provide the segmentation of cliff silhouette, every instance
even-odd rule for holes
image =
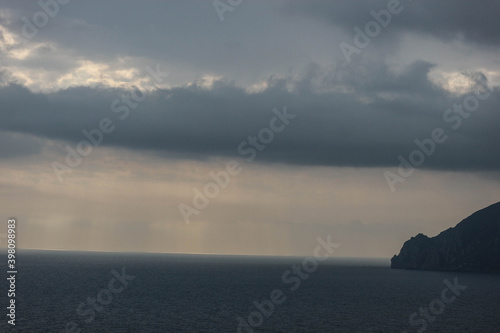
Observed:
[[[399,269],[422,270],[477,272],[500,273],[500,201],[474,213],[459,223],[454,227],[450,228],[431,238],[421,233],[405,242],[399,254],[394,256],[391,260],[391,268]]]

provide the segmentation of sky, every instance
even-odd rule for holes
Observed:
[[[312,255],[318,237],[328,236],[341,246],[335,251],[338,257],[392,257],[407,239],[421,232],[431,237],[452,226],[476,211],[500,200],[500,26],[498,1],[442,1],[298,1],[230,0],[202,1],[2,1],[0,7],[0,219],[17,218],[19,248],[70,250],[305,256]]]

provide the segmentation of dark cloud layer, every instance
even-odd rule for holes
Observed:
[[[283,132],[277,133],[275,139],[257,158],[262,162],[280,162],[296,164],[365,167],[397,166],[399,153],[407,158],[411,151],[417,148],[413,140],[429,138],[433,129],[439,127],[444,129],[449,138],[445,143],[437,146],[436,152],[421,166],[425,168],[454,170],[473,169],[500,169],[498,124],[499,120],[500,93],[497,89],[455,129],[456,121],[443,121],[443,114],[456,103],[461,104],[467,95],[455,96],[433,84],[427,77],[431,64],[418,61],[397,74],[382,64],[368,64],[364,67],[346,68],[327,72],[312,64],[300,80],[284,79],[269,79],[267,90],[257,93],[249,93],[231,83],[218,81],[209,89],[194,84],[150,93],[121,121],[124,112],[113,112],[110,105],[125,92],[116,89],[76,87],[48,94],[36,94],[19,85],[11,84],[0,89],[2,104],[0,129],[77,142],[85,138],[80,132],[97,128],[101,118],[110,118],[117,129],[113,133],[105,134],[103,144],[200,158],[219,156],[238,157],[237,146],[249,135],[256,135],[273,117],[272,109],[287,107],[287,111],[297,116]],[[121,102],[114,107],[126,105]]]
[[[226,21],[220,22],[210,2],[160,1],[145,4],[126,0],[119,9],[114,1],[94,2],[95,6],[75,1],[59,8],[60,12],[27,44],[36,47],[23,58],[22,54],[9,58],[7,48],[22,47],[14,43],[0,52],[9,63],[0,74],[0,129],[76,143],[85,138],[81,131],[97,128],[102,118],[110,118],[116,127],[115,132],[105,135],[103,145],[153,151],[163,155],[203,158],[218,156],[238,156],[237,147],[249,135],[254,135],[269,124],[273,108],[287,108],[296,118],[258,157],[258,161],[313,165],[373,167],[399,165],[398,154],[407,157],[417,147],[414,141],[430,138],[433,129],[441,127],[449,137],[421,167],[436,169],[500,169],[500,158],[498,154],[499,92],[497,88],[468,118],[457,119],[457,114],[448,114],[448,122],[442,116],[456,103],[461,104],[466,96],[454,95],[429,79],[429,73],[438,66],[424,61],[387,65],[387,57],[403,42],[397,36],[412,38],[412,32],[444,41],[460,40],[470,45],[493,48],[499,45],[499,3],[494,1],[401,1],[403,9],[372,45],[357,56],[355,65],[335,68],[340,50],[338,44],[344,37],[353,35],[353,26],[361,26],[373,19],[369,11],[387,8],[388,1],[247,1],[230,13]],[[76,72],[87,62],[91,71],[110,69],[144,72],[145,67],[160,63],[169,72],[168,85],[175,88],[155,90],[134,109],[121,102],[114,107],[130,109],[130,114],[122,121],[123,112],[112,112],[112,104],[126,92],[103,86],[75,86],[75,78],[67,78],[70,88],[50,93],[35,93],[27,86],[41,77],[41,86],[50,86],[51,80]],[[2,5],[9,13],[0,15],[0,23],[16,33],[22,31],[22,16],[30,17],[42,8],[36,3],[15,2]],[[40,151],[39,141],[19,146],[4,143],[2,156],[14,156],[16,151],[32,154]],[[190,83],[204,76],[222,78],[209,88]],[[260,82],[268,76],[266,89],[250,94],[248,87]],[[485,78],[481,73],[469,74],[470,79]],[[86,72],[82,69],[78,83],[85,82]],[[472,70],[485,67],[477,60]],[[464,67],[452,69],[456,74]],[[435,48],[428,53],[440,54]],[[332,25],[325,29],[324,21]]]
[[[500,22],[497,17],[500,10],[500,2],[492,0],[477,1],[461,0],[426,1],[416,1],[400,0],[402,12],[392,18],[390,25],[384,35],[392,35],[398,33],[414,32],[432,36],[445,41],[449,41],[459,39],[473,44],[500,47]],[[367,22],[374,20],[370,13],[372,10],[377,12],[388,7],[389,0],[363,1],[359,0],[347,1],[334,1],[320,0],[318,1],[288,1],[285,7],[287,12],[299,15],[304,15],[324,20],[335,26],[341,27],[346,31],[353,34],[353,29],[356,25],[362,29]]]

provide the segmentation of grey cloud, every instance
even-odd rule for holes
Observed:
[[[206,74],[217,75],[249,84],[257,82],[270,73],[284,73],[291,68],[304,65],[320,53],[324,59],[331,60],[331,48],[323,41],[333,34],[329,31],[307,24],[298,29],[295,21],[277,13],[283,1],[247,1],[229,14],[224,22],[220,22],[211,1],[159,1],[144,3],[131,0],[123,0],[118,5],[113,1],[73,1],[61,8],[59,13],[28,42],[64,46],[59,55],[33,55],[32,59],[27,59],[23,65],[30,66],[43,63],[45,67],[51,62],[50,72],[70,71],[78,60],[88,60],[98,63],[104,63],[111,66],[119,60],[124,61],[129,68],[143,68],[147,65],[160,63],[169,73],[168,82],[177,85]],[[30,17],[41,8],[34,3],[12,2],[0,5],[12,11],[12,21],[2,23],[12,32],[20,35],[23,26],[22,17]]]
[[[480,103],[480,107],[454,131],[443,120],[443,113],[455,103],[462,103],[464,96],[457,97],[431,83],[426,77],[433,64],[416,62],[397,75],[383,65],[338,69],[327,72],[312,64],[301,80],[271,78],[267,89],[259,93],[249,93],[229,82],[219,81],[210,89],[193,85],[154,91],[123,120],[118,119],[121,114],[112,112],[110,106],[124,92],[116,89],[77,87],[48,94],[35,94],[19,85],[12,84],[0,89],[0,98],[2,104],[0,128],[55,139],[67,140],[74,143],[86,138],[80,132],[96,128],[103,117],[110,118],[117,128],[112,134],[105,134],[103,144],[142,150],[153,150],[160,154],[198,158],[219,156],[238,157],[237,148],[239,143],[268,125],[272,115],[271,109],[286,106],[289,112],[298,116],[283,132],[277,133],[275,139],[256,159],[261,162],[278,162],[296,164],[368,167],[398,165],[397,155],[407,156],[416,146],[413,140],[429,138],[434,127],[442,127],[449,137],[448,141],[436,148],[436,153],[427,158],[423,168],[457,170],[472,169],[477,170],[500,169],[498,124],[500,119],[498,112],[500,94],[497,88],[491,97]],[[351,92],[336,92],[341,87]]]
[[[31,136],[22,135],[18,133],[15,133],[0,131],[0,158],[11,158],[15,157],[31,155],[35,155],[40,153],[43,146],[43,143],[41,139]]]
[[[463,40],[469,43],[486,46],[500,46],[500,37],[498,33],[500,29],[500,23],[498,19],[498,14],[500,10],[500,3],[494,0],[478,1],[458,0],[430,1],[411,1],[400,0],[403,9],[401,13],[393,17],[390,24],[379,38],[385,38],[399,32],[414,32],[433,36],[444,41]],[[353,28],[357,26],[363,29],[365,24],[374,19],[369,12],[373,10],[377,12],[383,9],[387,9],[388,0],[364,1],[359,0],[347,1],[331,1],[322,0],[313,2],[295,1],[288,1],[284,7],[287,13],[297,15],[303,15],[320,19],[340,28],[349,33],[354,35]]]

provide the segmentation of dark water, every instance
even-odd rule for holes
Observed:
[[[500,332],[500,276],[480,274],[464,274],[391,270],[386,262],[374,261],[368,263],[333,259],[321,264],[304,279],[291,274],[286,278],[297,277],[293,282],[284,282],[281,276],[295,264],[301,264],[303,258],[280,258],[139,254],[69,253],[38,251],[20,252],[16,285],[16,326],[7,325],[6,309],[7,303],[5,278],[1,292],[4,312],[0,332],[64,332],[68,322],[74,322],[76,332],[191,332],[237,332],[238,325],[237,316],[245,318],[248,326],[240,332],[352,332],[416,332],[419,328],[423,332]],[[453,283],[456,276],[458,284],[467,286],[450,304],[440,301],[445,279]],[[256,310],[254,300],[269,306],[271,293],[276,288],[283,292],[274,308],[264,308],[269,317],[254,312],[253,329],[248,323],[249,315]],[[96,303],[100,310],[94,309],[95,316],[92,320],[89,313],[79,316],[76,308],[89,297],[96,298],[99,294],[104,304]],[[107,291],[114,269],[121,275],[123,266],[127,275],[135,276],[121,292],[117,291],[124,285],[115,280],[111,286],[116,292]],[[409,316],[420,308],[428,308],[432,302],[436,314],[428,313],[428,319],[418,314],[413,325],[409,324]],[[296,290],[291,290],[297,280],[301,281]],[[89,305],[83,305],[82,311],[90,311]],[[445,296],[450,299],[455,295],[449,291]],[[6,267],[3,262],[1,268],[6,276]]]

